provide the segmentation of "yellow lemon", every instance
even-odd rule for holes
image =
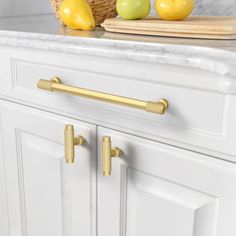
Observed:
[[[64,0],[61,5],[60,8],[60,15],[62,22],[70,28],[72,29],[91,30],[95,27],[95,22],[92,11],[90,6],[86,0]]]
[[[189,16],[193,10],[194,9],[195,1],[196,0],[156,0],[156,10],[161,19],[168,20],[182,20]]]

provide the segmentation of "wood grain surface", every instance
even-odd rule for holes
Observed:
[[[107,31],[114,32],[136,34],[175,37],[199,38],[214,39],[236,39],[236,17],[216,16],[192,16],[182,21],[165,21],[160,19],[156,17],[150,17],[140,20],[124,20],[120,18],[107,19],[102,25]]]

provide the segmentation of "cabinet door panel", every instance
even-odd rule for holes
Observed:
[[[236,191],[234,187],[236,180],[236,165],[231,163],[165,145],[136,137],[105,129],[99,128],[99,142],[105,136],[111,136],[112,145],[120,147],[123,151],[121,158],[113,158],[112,163],[112,172],[110,177],[103,177],[101,174],[101,156],[99,157],[98,204],[98,228],[99,236],[144,236],[142,235],[154,236],[158,235],[165,236],[215,236],[236,235]],[[98,142],[99,148],[102,144]]]
[[[96,165],[94,145],[96,128],[92,125],[63,117],[8,103],[2,103],[1,108],[4,142],[4,157],[6,177],[6,186],[8,198],[9,222],[12,236],[28,235],[33,236],[79,236],[77,235],[90,236],[95,234],[95,206],[96,198],[95,194],[96,170]],[[75,148],[75,154],[76,156],[74,164],[66,164],[64,156],[64,126],[67,124],[73,124],[75,129],[75,134],[83,135],[86,140],[86,144]]]

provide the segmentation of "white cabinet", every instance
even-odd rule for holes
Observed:
[[[236,166],[235,162],[236,152],[236,111],[236,99],[233,80],[222,74],[193,67],[166,63],[165,53],[158,54],[162,63],[155,63],[148,61],[106,57],[111,48],[123,56],[123,52],[118,46],[107,47],[104,54],[96,47],[85,40],[77,44],[75,52],[63,52],[56,47],[51,51],[18,47],[1,47],[0,64],[0,165],[0,236],[232,236],[236,236]],[[116,101],[107,99],[100,99],[107,102],[92,100],[90,96],[76,96],[75,87],[96,91],[100,94],[108,94],[125,97],[142,104],[146,101],[157,102],[163,97],[170,103],[167,112],[162,116],[129,107],[115,105]],[[66,124],[73,124],[76,135],[82,135],[87,142],[83,145],[75,148],[76,162],[70,165],[65,163],[64,129]],[[103,136],[111,136],[112,146],[121,148],[122,154],[120,158],[113,158],[111,176],[102,176],[102,162],[101,141]],[[41,90],[37,86],[40,79],[49,80],[55,76],[61,77],[64,93]],[[208,64],[210,68],[216,68],[218,64]],[[52,43],[48,41],[41,42],[40,46]],[[151,48],[145,52],[145,57],[151,53]],[[175,56],[173,61],[184,58]],[[106,45],[107,41],[100,41],[101,45]],[[60,47],[68,44],[61,41]],[[193,63],[187,56],[186,62]],[[32,39],[32,46],[38,40]],[[139,52],[138,44],[134,51]]]
[[[98,166],[99,175],[98,186],[98,236],[144,236],[142,235],[155,236],[157,235],[166,236],[229,236],[236,235],[236,191],[235,187],[236,175],[236,165],[209,157],[179,149],[155,142],[117,132],[102,128],[99,128],[99,148],[103,136],[111,136],[112,145],[121,148],[123,152],[120,158],[113,158],[111,176],[105,177],[101,175],[101,156],[99,157],[100,163]]]
[[[10,102],[0,101],[0,127],[2,139],[0,161],[1,179],[0,198],[1,202],[0,223],[0,235],[7,236],[49,236],[53,235],[60,236],[141,236],[145,235],[154,236],[158,235],[167,236],[226,236],[236,235],[236,191],[234,187],[236,180],[236,164],[199,154],[146,139],[90,124],[73,119]],[[64,128],[67,123],[74,126],[76,135],[82,135],[87,142],[83,145],[75,148],[75,163],[70,165],[65,163],[64,150]],[[118,146],[122,151],[120,158],[113,158],[111,176],[102,176],[102,149],[101,141],[104,136],[110,136],[113,147]]]
[[[236,154],[236,146],[233,142],[236,138],[236,128],[235,124],[236,114],[234,107],[236,107],[236,96],[231,95],[226,92],[231,83],[228,78],[221,77],[217,74],[202,70],[166,64],[150,63],[132,61],[128,62],[115,59],[111,60],[105,57],[86,57],[81,54],[58,53],[41,50],[26,49],[21,47],[1,47],[0,62],[2,69],[0,73],[1,82],[0,91],[0,97],[23,103],[30,106],[69,116],[110,128],[119,127],[120,131],[132,133],[136,135],[155,140],[205,154],[234,161]],[[46,91],[38,89],[37,84],[40,79],[48,80],[57,75],[64,85],[83,88],[145,101],[157,101],[163,98],[168,99],[169,107],[165,115],[161,116],[134,109],[80,97],[57,92]],[[232,88],[236,87],[232,83]]]
[[[1,168],[1,180],[0,197],[1,201],[0,224],[0,236],[42,236],[80,236],[141,236],[145,235],[154,236],[158,235],[167,236],[230,236],[236,234],[236,191],[234,187],[236,179],[236,168],[235,164],[142,138],[94,125],[13,103],[0,101],[1,133],[2,140],[0,160]],[[66,164],[64,154],[64,128],[66,124],[74,124],[75,134],[82,135],[86,140],[86,144],[75,148],[76,158],[74,164]],[[111,176],[102,176],[101,163],[102,158],[101,141],[104,136],[110,136],[113,147],[118,146],[122,151],[120,158],[113,158]]]
[[[95,217],[96,211],[96,164],[95,153],[96,149],[95,140],[95,126],[52,114],[13,104],[6,102],[0,102],[1,127],[1,131],[3,139],[3,157],[5,176],[5,184],[4,188],[7,196],[9,228],[11,236],[76,236],[80,235],[87,236],[95,235],[96,222]],[[74,164],[66,164],[64,156],[64,126],[71,123],[75,128],[75,133],[83,136],[86,140],[85,146],[76,147],[75,153],[76,157]],[[0,232],[0,236],[7,236],[7,235]]]

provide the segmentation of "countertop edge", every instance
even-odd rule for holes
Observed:
[[[72,36],[30,33],[0,30],[0,46],[10,46],[27,48],[44,50],[48,50],[56,52],[69,53],[91,56],[111,58],[128,60],[149,62],[162,64],[163,63],[171,65],[180,66],[204,70],[218,74],[221,78],[219,85],[219,92],[229,94],[236,95],[236,52],[231,51],[224,49],[220,49],[211,47],[186,45],[169,44],[131,41],[94,38],[85,38]]]

